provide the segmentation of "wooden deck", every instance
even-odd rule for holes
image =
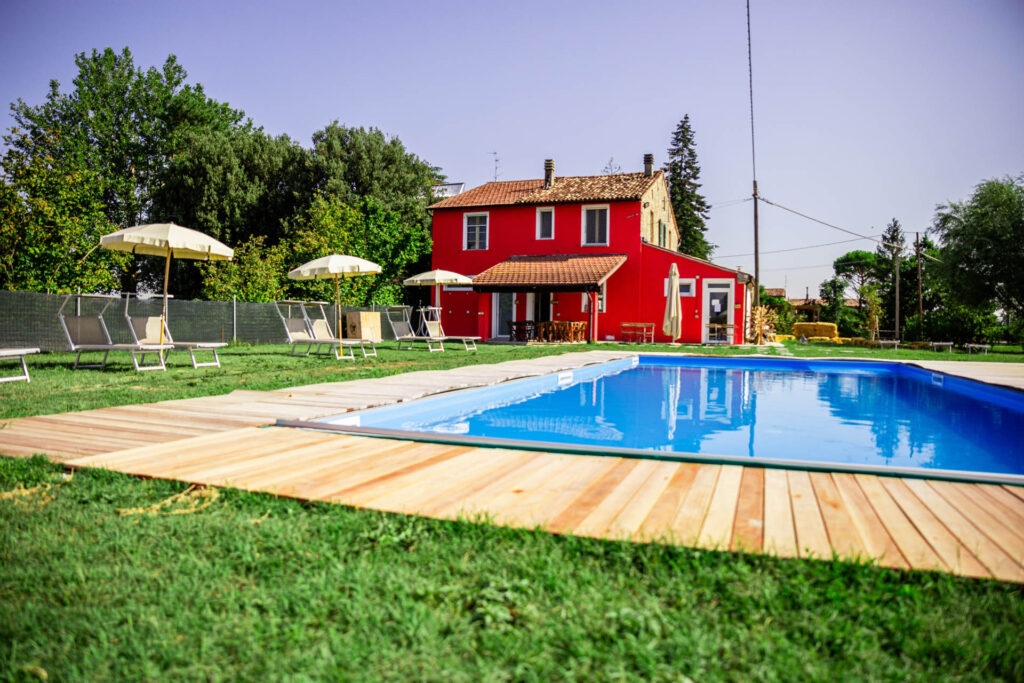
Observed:
[[[787,558],[870,558],[882,566],[940,571],[1024,583],[1024,488],[891,477],[573,455],[412,442],[276,427],[257,427],[280,418],[307,418],[407,399],[443,390],[554,371],[629,355],[599,351],[541,359],[265,392],[239,392],[226,396],[13,420],[0,433],[0,453],[54,453],[71,467],[105,467],[132,474],[244,489],[443,519],[483,515],[501,524],[595,537],[678,543],[697,547],[767,553]]]

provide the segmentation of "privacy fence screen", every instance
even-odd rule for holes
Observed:
[[[239,342],[253,344],[278,344],[286,342],[283,323],[273,303],[251,303],[231,301],[213,301],[177,300],[172,298],[168,302],[168,326],[173,337],[178,340]],[[0,290],[0,347],[37,347],[45,351],[68,351],[68,342],[57,315],[68,295],[8,291]],[[132,341],[125,312],[131,316],[160,316],[163,299],[158,295],[138,297],[134,294],[111,300],[72,296],[64,308],[64,315],[97,315],[103,310],[103,319],[114,343],[127,343]],[[363,308],[342,306],[342,313],[361,311],[380,311],[382,307]],[[391,330],[383,323],[381,333],[385,339],[394,338]],[[333,323],[331,307],[325,307]]]

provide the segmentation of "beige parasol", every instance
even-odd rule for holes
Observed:
[[[114,250],[147,255],[164,256],[166,260],[163,287],[163,297],[161,335],[161,345],[163,342],[163,334],[167,318],[168,281],[171,257],[193,260],[232,260],[234,250],[213,238],[200,232],[171,223],[158,223],[141,225],[121,230],[102,236],[100,240],[100,246]]]
[[[662,330],[665,334],[671,337],[673,344],[677,338],[681,336],[681,317],[679,275],[676,264],[672,263],[670,270],[668,282],[668,289]]]
[[[440,289],[441,285],[472,285],[472,279],[466,276],[451,271],[443,270],[432,270],[409,277],[402,282],[408,286],[435,286],[435,295],[434,306],[440,306]]]
[[[334,254],[312,260],[288,272],[288,278],[296,280],[325,279],[335,279],[336,303],[335,335],[341,337],[340,322],[340,278],[356,277],[381,273],[382,269],[380,265],[357,257],[346,255]]]

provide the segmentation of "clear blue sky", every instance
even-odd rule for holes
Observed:
[[[85,50],[130,47],[139,66],[159,66],[171,52],[209,95],[242,110],[272,135],[284,133],[308,146],[312,133],[336,119],[347,125],[374,126],[399,137],[410,151],[440,167],[450,180],[474,186],[494,178],[493,151],[500,157],[500,179],[541,178],[544,158],[555,158],[558,175],[598,174],[612,157],[626,171],[641,170],[643,153],[652,151],[661,166],[675,124],[688,112],[695,132],[705,197],[715,206],[751,195],[751,169],[745,3],[741,0],[716,1],[586,2],[266,2],[252,1],[156,2],[6,1],[0,17],[0,101],[40,103],[54,77],[66,88],[75,74],[73,56]],[[895,216],[910,232],[929,228],[937,204],[966,198],[982,179],[1024,174],[1024,3],[1019,0],[842,2],[751,0],[758,187],[766,198],[855,231],[876,235]],[[868,240],[772,255],[767,252],[851,238],[771,207],[761,208],[762,282],[801,296],[831,274],[831,260],[851,249],[874,249]],[[714,208],[707,238],[717,245],[716,262],[753,271],[751,201]]]

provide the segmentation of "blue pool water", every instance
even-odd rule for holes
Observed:
[[[1024,393],[896,364],[864,362],[643,357],[480,389],[447,394],[406,404],[329,418],[325,422],[391,430],[559,444],[685,455],[852,466],[938,470],[1024,476]]]

